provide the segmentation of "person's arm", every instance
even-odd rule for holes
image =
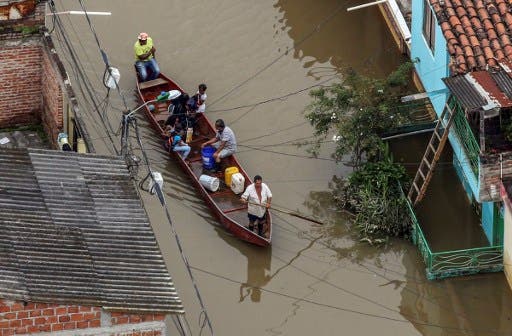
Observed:
[[[225,147],[226,141],[221,141],[219,146],[217,150],[216,149],[216,153],[220,153],[221,150]]]
[[[147,52],[136,56],[141,60],[145,60],[152,55],[155,57],[155,53],[156,51],[155,47],[153,47]]]
[[[201,143],[201,148],[203,148],[208,145],[215,143],[217,140],[217,138],[213,138],[207,141],[202,144]]]
[[[242,203],[247,204],[249,201],[249,185],[241,196],[241,201]]]

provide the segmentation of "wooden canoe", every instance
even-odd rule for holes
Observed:
[[[245,241],[261,246],[267,246],[271,244],[272,230],[272,221],[271,214],[267,211],[267,222],[263,236],[246,228],[248,224],[247,205],[242,203],[240,199],[240,194],[235,194],[224,182],[224,170],[229,167],[236,167],[245,179],[244,189],[253,181],[238,162],[234,155],[223,159],[221,163],[221,172],[211,172],[203,169],[201,150],[201,144],[215,135],[216,131],[204,113],[197,113],[193,139],[190,144],[191,151],[188,157],[188,165],[179,155],[172,151],[169,152],[170,157],[178,163],[183,171],[189,176],[192,182],[214,214],[225,228],[235,236]],[[144,82],[137,81],[137,91],[142,103],[155,99],[163,91],[177,90],[186,92],[175,82],[161,73],[157,79]],[[164,139],[166,138],[165,130],[165,122],[169,116],[168,108],[171,101],[149,103],[144,109],[145,115],[156,132]],[[220,181],[220,188],[214,192],[207,189],[200,183],[199,179],[202,174],[217,177]],[[155,106],[150,112],[149,105]]]

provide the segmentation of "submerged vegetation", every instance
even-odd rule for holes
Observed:
[[[346,178],[336,178],[332,186],[333,195],[339,206],[354,213],[354,223],[361,236],[361,240],[371,243],[384,242],[388,236],[407,237],[410,230],[409,219],[405,202],[399,183],[407,183],[408,179],[404,168],[393,161],[386,144],[381,139],[382,134],[411,121],[408,111],[401,109],[401,97],[409,93],[408,88],[412,67],[412,63],[405,63],[385,79],[375,79],[364,76],[352,70],[347,70],[342,76],[342,81],[329,87],[317,89],[309,92],[314,101],[308,106],[306,117],[314,128],[315,139],[309,148],[310,152],[317,155],[322,143],[331,137],[335,144],[333,158],[338,162],[349,157],[348,164],[354,167],[354,171]]]

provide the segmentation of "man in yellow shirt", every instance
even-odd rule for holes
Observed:
[[[156,61],[155,56],[156,49],[153,45],[153,40],[147,35],[149,34],[143,32],[138,35],[138,41],[134,44],[135,60],[135,65],[139,74],[139,76],[142,82],[149,80],[155,79],[159,76],[160,70],[158,64]],[[149,69],[151,73],[147,73]]]

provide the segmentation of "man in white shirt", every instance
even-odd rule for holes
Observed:
[[[262,236],[266,233],[267,229],[266,227],[264,233],[263,227],[266,222],[267,209],[271,207],[272,194],[268,186],[262,182],[262,178],[259,174],[254,177],[254,183],[248,186],[245,191],[241,196],[242,202],[248,204],[248,212],[249,224],[248,229],[252,231],[254,230],[254,226],[256,221],[258,222],[258,235]]]

